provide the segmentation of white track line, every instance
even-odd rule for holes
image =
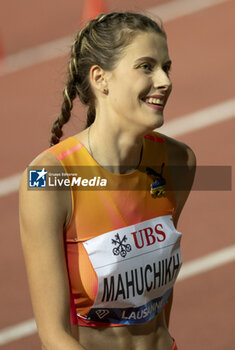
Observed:
[[[181,281],[199,274],[204,273],[222,265],[235,261],[235,245],[234,245],[215,252],[189,262],[183,264],[178,278],[177,283]],[[0,330],[0,346],[24,337],[29,336],[37,332],[36,324],[34,319],[29,319],[29,320],[7,328]]]
[[[165,4],[159,5],[147,10],[148,11],[144,11],[144,13],[148,14],[153,14],[159,16],[162,20],[163,22],[167,22],[171,20],[174,20],[181,17],[192,14],[211,7],[216,5],[228,1],[226,0],[177,0],[173,1],[170,1]]]
[[[72,43],[72,36],[68,36],[63,38],[46,43],[33,47],[5,57],[5,58],[0,61],[0,77],[12,73],[14,73],[28,67],[55,59],[65,56],[69,52],[69,48]]]
[[[206,108],[190,114],[177,118],[174,120],[170,121],[162,126],[159,130],[160,132],[169,136],[174,137],[180,136],[190,132],[194,132],[195,131],[217,123],[231,119],[235,117],[235,98],[229,100]]]
[[[158,130],[163,133],[172,137],[181,136],[186,133],[193,132],[200,129],[235,117],[235,98],[227,101],[207,108],[178,118],[167,123],[162,127]],[[0,197],[13,193],[17,191],[19,187],[20,178],[21,174],[17,174],[0,180]]]
[[[20,323],[16,325],[5,328],[1,330],[0,331],[0,345],[3,345],[8,343],[33,334],[37,332],[37,330],[36,323],[34,319],[30,319],[28,320]]]
[[[181,281],[193,276],[206,272],[207,272],[215,268],[234,261],[235,259],[235,245],[233,245],[226,248],[216,252],[214,252],[203,257],[198,258],[190,262],[188,262],[183,264],[178,277],[176,281]]]
[[[24,50],[6,57],[0,61],[0,77],[23,69],[31,66],[64,56],[68,53],[73,40],[72,35],[65,37]],[[202,10],[230,0],[176,0],[142,11],[147,15],[160,17],[164,23],[171,20],[197,12]]]
[[[0,197],[7,195],[8,195],[17,191],[18,191],[20,182],[20,179],[23,173],[23,170],[22,173],[20,173],[1,179],[0,180]]]

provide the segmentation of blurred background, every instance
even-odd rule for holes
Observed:
[[[234,166],[235,142],[234,134],[235,126],[234,72],[235,52],[234,40],[235,34],[234,16],[235,0],[128,0],[85,1],[75,0],[55,0],[35,2],[28,0],[0,2],[0,115],[1,120],[0,191],[1,232],[0,237],[0,347],[6,350],[25,349],[41,349],[35,326],[20,243],[18,219],[18,187],[20,175],[27,166],[40,152],[49,147],[50,129],[60,110],[63,89],[66,81],[67,63],[74,34],[97,11],[134,11],[162,19],[167,33],[170,56],[173,62],[171,76],[173,83],[173,91],[165,111],[165,125],[159,131],[186,143],[195,151],[199,165]],[[176,286],[170,328],[171,333],[176,339],[180,350],[229,350],[234,348],[234,326],[233,315],[235,311],[234,299],[235,287],[234,269],[235,265],[234,220],[235,197],[233,189],[227,191],[192,191],[180,220],[178,230],[183,233],[182,246],[184,266]],[[69,124],[64,127],[64,138],[77,133],[84,128],[86,109],[76,100]]]

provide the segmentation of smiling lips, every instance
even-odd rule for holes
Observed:
[[[161,110],[163,110],[164,106],[164,100],[165,96],[163,95],[151,95],[153,96],[148,96],[141,100],[150,107],[154,109]]]

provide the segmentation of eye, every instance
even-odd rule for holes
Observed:
[[[169,75],[171,70],[171,65],[166,65],[162,67],[164,68],[163,69],[166,74]]]
[[[153,69],[151,64],[146,62],[145,62],[141,64],[140,63],[139,68],[141,68],[146,71],[152,71],[152,69]]]

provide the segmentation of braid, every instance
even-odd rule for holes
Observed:
[[[63,135],[62,129],[63,125],[67,123],[71,116],[71,111],[73,107],[73,101],[79,93],[76,88],[76,82],[78,75],[78,71],[75,48],[76,40],[71,49],[71,58],[68,65],[69,74],[66,86],[63,91],[63,102],[61,108],[61,113],[58,118],[53,124],[51,131],[51,135],[50,144],[52,146],[59,143],[60,139]]]

